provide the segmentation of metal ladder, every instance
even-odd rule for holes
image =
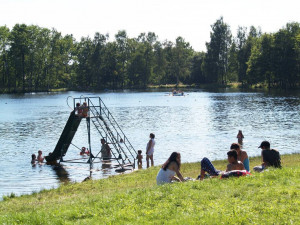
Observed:
[[[135,158],[137,153],[125,134],[124,133],[100,97],[82,97],[78,98],[74,98],[74,104],[75,106],[75,101],[79,101],[78,100],[87,102],[89,111],[89,118],[92,123],[100,135],[107,143],[112,145],[111,148],[111,152],[113,156],[112,160],[113,159],[117,160],[117,161],[122,169],[125,167],[130,166],[135,167]],[[99,152],[96,157],[91,160],[95,160],[100,152]]]

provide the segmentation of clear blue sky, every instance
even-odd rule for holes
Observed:
[[[64,35],[71,34],[79,41],[82,36],[88,36],[93,37],[95,32],[99,32],[103,34],[110,33],[110,40],[114,40],[114,35],[120,30],[125,29],[130,37],[136,37],[142,32],[152,31],[158,35],[160,41],[169,40],[174,42],[177,36],[181,36],[192,45],[196,51],[205,50],[205,42],[208,42],[212,24],[223,15],[225,23],[230,25],[233,35],[235,35],[238,25],[248,27],[252,25],[256,27],[260,26],[263,32],[276,32],[288,22],[300,22],[300,0],[236,0],[154,0],[150,1],[138,0],[38,0],[0,0],[1,11],[0,16],[0,26],[6,25],[11,28],[17,23],[24,23],[28,25],[36,25],[48,28],[55,28]]]

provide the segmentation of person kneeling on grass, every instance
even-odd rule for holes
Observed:
[[[262,150],[261,154],[262,158],[262,164],[263,165],[254,167],[253,170],[257,172],[261,172],[265,169],[270,166],[277,168],[281,168],[281,161],[280,154],[277,150],[273,149],[270,149],[270,143],[267,141],[263,141],[258,148],[261,148]]]
[[[201,165],[200,180],[203,180],[206,172],[211,176],[215,177],[216,176],[223,174],[223,173],[235,170],[245,170],[243,163],[237,160],[237,153],[235,150],[231,150],[228,152],[227,153],[229,165],[228,163],[226,171],[224,171],[216,170],[215,168],[209,159],[205,157],[201,160]]]
[[[180,172],[181,162],[181,158],[180,153],[176,152],[173,152],[170,156],[168,160],[164,163],[157,176],[156,181],[157,179],[157,184],[160,185],[167,183],[171,183],[173,180],[181,182],[185,180],[184,179]],[[177,176],[179,177],[175,177],[175,173]]]

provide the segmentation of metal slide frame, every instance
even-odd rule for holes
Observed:
[[[137,153],[127,137],[118,124],[109,110],[104,103],[100,97],[89,97],[81,96],[78,98],[73,98],[73,110],[75,111],[77,101],[81,104],[86,101],[88,110],[88,117],[82,117],[82,119],[86,118],[88,137],[88,143],[89,147],[90,155],[86,163],[89,163],[91,168],[93,163],[97,163],[95,161],[96,158],[101,159],[101,157],[98,157],[101,151],[96,154],[96,156],[93,156],[92,151],[91,129],[91,125],[94,125],[100,137],[104,139],[107,143],[111,145],[111,152],[113,156],[110,160],[116,160],[120,168],[118,171],[121,172],[129,169],[130,167],[134,169],[135,167],[135,158]],[[81,160],[83,159],[63,160],[64,153],[61,157],[60,162],[73,163],[84,163],[82,162],[77,162],[77,160]],[[66,99],[68,100],[70,96]]]

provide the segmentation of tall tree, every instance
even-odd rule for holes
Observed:
[[[128,39],[127,34],[125,30],[120,30],[115,36],[116,41],[118,50],[117,62],[120,69],[119,76],[120,74],[119,79],[121,83],[121,87],[124,88],[125,83],[126,79],[126,72],[127,74],[126,68],[129,56],[128,41]]]
[[[173,70],[176,77],[176,84],[178,85],[181,80],[184,81],[188,79],[190,75],[191,65],[191,58],[193,54],[193,51],[189,43],[185,41],[182,37],[178,37],[176,40],[175,48],[173,50],[173,59],[171,62],[172,68],[173,66],[172,72]]]
[[[13,28],[11,32],[10,38],[11,46],[11,53],[14,58],[14,62],[15,82],[15,87],[19,87],[22,86],[23,93],[25,90],[25,85],[26,87],[25,78],[25,67],[26,69],[25,60],[25,56],[26,58],[29,52],[29,47],[28,30],[27,25],[23,24],[16,24]]]
[[[210,42],[206,43],[207,49],[207,54],[205,62],[206,73],[208,78],[208,82],[219,83],[226,83],[226,74],[228,66],[229,49],[232,41],[232,37],[229,25],[223,22],[223,17],[219,18],[212,26],[212,31],[210,34]]]
[[[10,87],[9,78],[9,64],[8,57],[9,41],[10,29],[5,26],[1,26],[0,29],[0,72],[1,76],[0,83],[0,87],[6,87],[6,86]]]

